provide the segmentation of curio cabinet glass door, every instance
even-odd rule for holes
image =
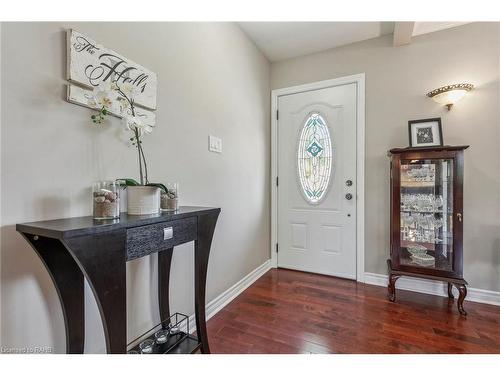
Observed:
[[[462,277],[462,242],[463,204],[462,200],[463,170],[463,151],[467,146],[456,147],[436,147],[423,149],[411,148],[391,150],[391,257],[392,267],[397,270],[447,277]]]

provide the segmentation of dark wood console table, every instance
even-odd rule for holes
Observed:
[[[157,252],[158,256],[158,290],[160,317],[162,321],[170,317],[169,300],[169,278],[173,247],[191,241],[195,241],[195,309],[197,338],[193,337],[182,345],[187,353],[200,349],[202,353],[210,353],[206,329],[205,296],[207,269],[211,244],[220,208],[190,207],[181,207],[176,213],[162,213],[157,215],[137,216],[122,214],[119,220],[94,220],[91,216],[35,222],[16,225],[16,230],[22,234],[42,260],[54,283],[61,302],[66,330],[66,353],[84,353],[84,278],[86,278],[96,299],[103,324],[107,353],[127,353],[126,323],[126,262]]]

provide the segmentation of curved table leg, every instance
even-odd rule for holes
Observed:
[[[39,236],[35,236],[23,233],[23,237],[27,240],[41,259],[50,275],[53,281],[61,303],[64,319],[66,335],[66,354],[82,354],[84,351],[84,333],[85,329],[84,310],[84,277],[75,261],[60,241],[56,239]]]
[[[396,298],[396,291],[395,284],[397,280],[398,280],[400,276],[398,275],[391,274],[389,275],[388,294],[389,299],[391,302],[395,302]]]
[[[467,313],[463,307],[463,302],[467,294],[467,289],[465,285],[454,285],[458,288],[459,292],[459,295],[457,303],[458,309],[460,314],[466,317]]]
[[[198,338],[202,344],[201,348],[201,352],[208,355],[210,352],[207,332],[206,329],[206,314],[205,310],[206,300],[206,278],[211,244],[219,212],[216,213],[202,214],[198,216],[198,237],[195,243],[195,315],[197,332]]]
[[[62,241],[72,254],[91,287],[99,309],[103,325],[106,344],[107,353],[126,353],[126,245],[126,233],[124,228],[123,230],[70,238]]]
[[[165,322],[163,325],[164,330],[168,327],[169,321],[165,321],[170,317],[169,300],[169,282],[171,262],[173,253],[173,248],[164,250],[158,253],[158,294],[159,306],[160,320]]]
[[[452,290],[453,284],[448,282],[448,296],[450,299],[454,299],[454,294],[453,296]]]

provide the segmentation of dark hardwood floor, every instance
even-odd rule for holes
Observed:
[[[207,322],[211,353],[500,353],[500,306],[481,304],[466,301],[464,305],[469,315],[465,318],[460,316],[455,305],[446,298],[398,290],[396,303],[389,302],[386,297],[387,288],[357,283],[348,280],[282,269],[272,269]]]

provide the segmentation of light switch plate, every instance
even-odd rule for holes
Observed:
[[[219,138],[211,135],[209,135],[209,151],[218,153],[222,153],[222,139]]]

